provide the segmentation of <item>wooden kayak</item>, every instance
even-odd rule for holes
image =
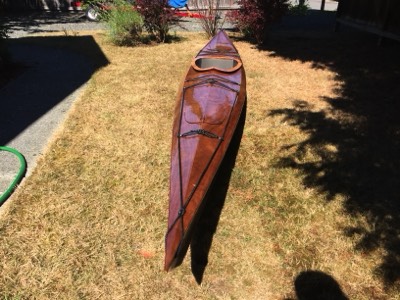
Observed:
[[[175,110],[171,151],[170,180],[168,227],[165,240],[165,270],[168,271],[181,264],[190,244],[192,231],[201,212],[207,194],[234,134],[246,100],[246,82],[245,73],[242,62],[237,50],[224,31],[219,31],[199,52],[192,61],[188,71],[180,87]]]

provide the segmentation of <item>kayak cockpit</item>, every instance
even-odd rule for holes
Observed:
[[[192,64],[192,67],[197,71],[204,71],[215,70],[225,72],[233,72],[239,69],[242,65],[241,61],[238,59],[230,57],[229,58],[221,57],[202,57],[195,59]]]

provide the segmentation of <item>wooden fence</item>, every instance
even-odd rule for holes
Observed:
[[[219,8],[232,8],[237,6],[237,0],[220,0],[219,6],[221,7]],[[198,0],[189,0],[188,3],[189,8],[196,7],[196,1]],[[207,0],[201,0],[198,2],[207,2]]]
[[[393,39],[400,40],[400,0],[343,0],[339,2],[337,13],[337,23],[347,25],[379,35],[379,36]]]

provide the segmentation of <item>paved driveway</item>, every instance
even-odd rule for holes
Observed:
[[[90,22],[85,18],[84,12],[80,11],[81,12],[39,12],[17,13],[8,13],[4,18],[5,22],[10,29],[10,38],[17,38],[29,35],[35,33],[44,33],[60,31],[69,31],[90,30],[103,29],[105,25],[95,22]]]
[[[86,30],[94,30],[105,29],[105,24],[98,22],[91,22],[86,19],[84,12],[77,12],[42,12],[20,13],[8,14],[4,18],[5,23],[9,26],[11,38],[17,38],[27,36],[36,33],[47,33],[52,32],[65,31],[70,34],[75,31]],[[202,30],[198,19],[182,18],[171,28],[171,31],[198,31]],[[232,28],[232,24],[225,22],[223,27],[226,29]]]
[[[10,27],[10,38],[9,49],[13,60],[24,66],[21,74],[0,89],[0,144],[14,148],[21,152],[26,158],[28,175],[32,172],[37,161],[54,132],[63,121],[72,104],[94,72],[100,67],[108,63],[105,57],[100,65],[95,65],[84,56],[64,49],[40,46],[40,39],[47,39],[43,37],[34,37],[38,42],[33,44],[24,39],[34,33],[43,33],[64,30],[78,30],[101,29],[103,25],[86,21],[84,15],[75,13],[33,13],[29,14],[7,15],[7,23]],[[18,171],[19,162],[14,156],[7,152],[0,151],[0,194],[4,192]],[[73,38],[75,43],[82,43],[101,54],[101,50],[92,38],[87,36],[78,36]]]

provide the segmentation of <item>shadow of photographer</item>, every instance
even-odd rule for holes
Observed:
[[[300,272],[294,281],[294,286],[297,300],[347,300],[349,299],[342,290],[338,282],[331,276],[323,272],[314,270]]]

